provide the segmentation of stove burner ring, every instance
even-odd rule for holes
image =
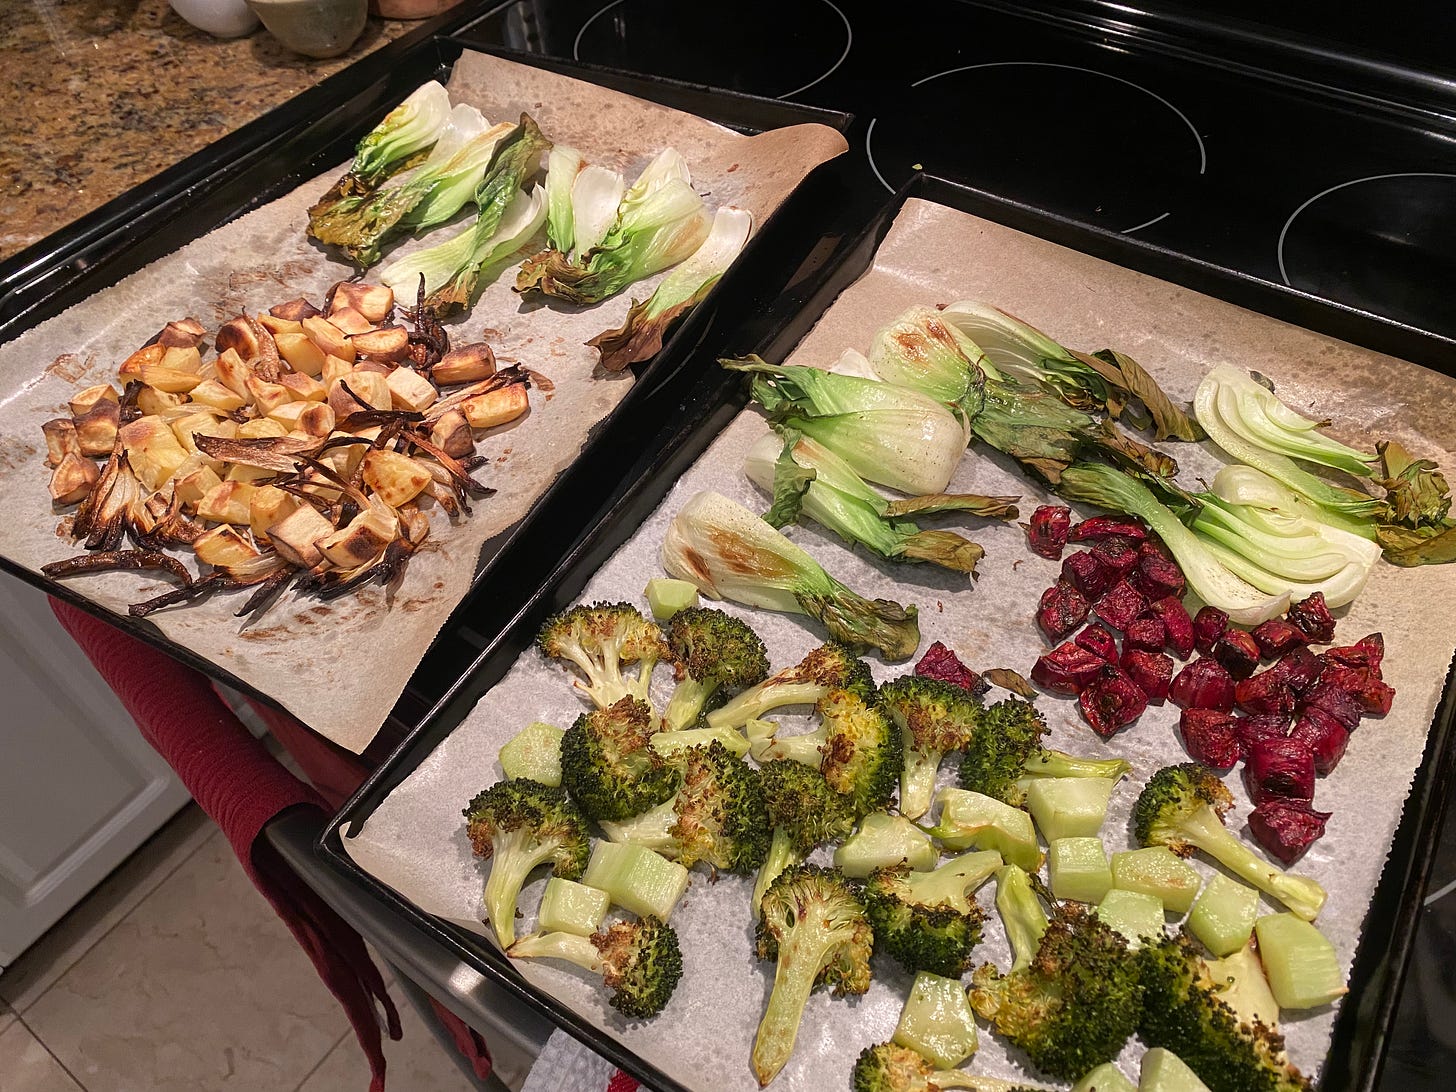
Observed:
[[[1276,254],[1279,271],[1285,284],[1294,287],[1286,266],[1285,249],[1290,229],[1298,217],[1317,202],[1335,192],[1366,183],[1408,178],[1456,178],[1456,174],[1449,172],[1395,172],[1359,178],[1340,183],[1323,190],[1301,203],[1287,219],[1279,232]]]
[[[1199,158],[1198,175],[1206,174],[1207,152],[1202,136],[1186,114],[1166,98],[1132,81],[1093,68],[1049,62],[1021,61],[999,61],[956,67],[924,77],[911,83],[912,89],[939,78],[972,70],[1003,67],[1039,67],[1084,72],[1120,83],[1150,97],[1174,113],[1187,128],[1195,141]],[[872,140],[878,118],[872,118],[867,127],[865,141],[866,155],[873,173],[883,186],[893,194],[897,190],[884,177],[875,161]],[[1131,234],[1161,221],[1172,214],[1168,210],[1142,223],[1122,230],[1121,234]]]
[[[819,0],[834,12],[843,23],[846,37],[844,48],[839,56],[828,69],[807,83],[793,90],[774,96],[777,99],[788,99],[818,84],[833,74],[846,60],[851,50],[853,41],[853,32],[851,22],[842,9],[832,0]],[[621,5],[626,0],[611,0],[607,4],[590,16],[578,30],[573,43],[572,56],[574,60],[581,61],[580,48],[583,37],[594,22],[609,11]]]

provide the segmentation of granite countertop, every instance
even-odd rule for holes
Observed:
[[[8,257],[319,82],[373,50],[416,27],[418,23],[371,18],[359,40],[342,56],[320,61],[291,53],[262,28],[241,39],[217,39],[188,25],[162,0],[5,0],[0,5],[0,78],[5,108],[0,114],[0,261]]]

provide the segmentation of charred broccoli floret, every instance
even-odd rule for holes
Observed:
[[[991,1022],[999,1034],[1024,1051],[1033,1064],[1052,1076],[1073,1081],[1096,1066],[1113,1059],[1137,1029],[1142,1003],[1136,964],[1123,937],[1090,912],[1077,905],[1068,904],[1056,909],[1029,966],[1004,975],[987,963],[974,972],[969,1000],[976,1013]]]
[[[984,851],[964,854],[928,872],[917,872],[904,865],[874,871],[866,882],[864,900],[878,947],[893,956],[910,972],[926,971],[949,978],[958,978],[971,968],[972,951],[981,938],[983,914],[971,894],[1003,865],[999,853]]]
[[[646,702],[627,696],[610,707],[582,714],[561,739],[562,784],[587,817],[596,820],[622,820],[643,813],[669,799],[678,788],[678,771],[650,746],[654,717]]]
[[[965,748],[977,733],[981,712],[981,702],[971,691],[949,682],[923,676],[909,675],[889,681],[878,690],[881,700],[894,719],[902,735],[903,764],[900,776],[899,810],[908,818],[917,819],[930,809],[940,762],[945,754]]]
[[[1018,698],[1008,698],[984,710],[981,716],[980,728],[964,749],[959,774],[962,787],[1019,807],[1024,802],[1027,779],[1033,777],[1100,777],[1118,779],[1129,771],[1130,765],[1122,759],[1095,759],[1081,758],[1042,747],[1041,740],[1048,730],[1042,715],[1033,704]]]
[[[547,620],[537,639],[538,646],[547,657],[571,662],[586,678],[574,680],[574,686],[586,694],[599,709],[606,709],[628,695],[646,702],[653,666],[669,654],[660,628],[628,603],[598,603],[575,606]],[[623,665],[639,664],[637,675],[629,680],[623,674]]]
[[[1163,845],[1185,857],[1196,848],[1203,851],[1241,879],[1283,903],[1300,918],[1313,922],[1328,896],[1323,886],[1309,878],[1288,874],[1260,858],[1224,826],[1223,817],[1233,803],[1230,791],[1211,770],[1195,762],[1161,768],[1146,784],[1133,809],[1134,834],[1142,846]]]
[[[758,684],[767,677],[769,665],[766,650],[762,641],[747,624],[723,611],[711,608],[689,607],[673,615],[665,637],[678,682],[663,715],[664,727],[671,732],[693,725],[721,688],[740,689]]]
[[[851,1092],[935,1092],[942,1089],[970,1089],[974,1092],[1038,1092],[1029,1086],[963,1071],[938,1069],[915,1050],[892,1043],[884,1043],[865,1048],[860,1054],[852,1074]]]
[[[765,892],[757,934],[758,958],[776,961],[774,985],[755,1040],[751,1064],[761,1087],[770,1083],[790,1057],[807,999],[817,983],[829,986],[836,995],[863,994],[869,988],[873,933],[856,889],[839,871],[798,864],[782,873]]]
[[[814,705],[831,689],[846,688],[867,691],[874,687],[867,664],[857,658],[847,646],[829,642],[812,651],[798,665],[781,670],[739,694],[724,705],[706,714],[710,727],[742,728],[750,720],[759,718],[776,709],[793,705]]]
[[[1145,944],[1135,953],[1145,997],[1138,1033],[1149,1046],[1171,1049],[1214,1092],[1309,1092],[1314,1086],[1283,1058],[1283,1037],[1262,1022],[1242,1023],[1203,975],[1202,961],[1191,943],[1183,937],[1169,937]]]
[[[889,805],[903,763],[900,730],[872,689],[831,689],[819,700],[815,708],[821,723],[814,731],[794,736],[779,736],[755,741],[754,757],[761,762],[785,759],[817,767],[834,790],[848,797],[856,818]]]
[[[584,872],[590,853],[590,837],[585,819],[563,790],[526,779],[513,779],[497,783],[476,795],[462,812],[474,854],[492,862],[484,891],[485,912],[503,948],[514,941],[514,922],[519,894],[529,874],[539,865],[550,863],[556,876],[574,880]]]
[[[625,1015],[636,1019],[656,1016],[668,1003],[682,974],[682,959],[677,935],[670,926],[652,915],[629,922],[618,922],[588,938],[560,931],[521,938],[506,953],[513,958],[552,958],[565,960],[602,975],[604,983],[611,992],[609,1003]]]
[[[674,754],[669,761],[680,773],[681,786],[670,799],[639,816],[621,822],[600,821],[610,840],[644,845],[689,867],[702,860],[724,871],[747,873],[764,863],[771,832],[758,772],[716,741],[705,747],[696,747]]]
[[[854,816],[847,800],[831,788],[818,769],[787,759],[766,762],[760,769],[760,782],[772,834],[766,857],[758,873],[753,894],[753,906],[756,913],[768,886],[786,869],[803,861],[812,850],[823,843],[845,838],[853,828]]]

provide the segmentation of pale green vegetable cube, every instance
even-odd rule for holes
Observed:
[[[600,841],[595,844],[581,883],[606,892],[613,903],[639,916],[653,915],[666,922],[689,884],[689,873],[686,868],[645,847],[629,843]]]
[[[1255,926],[1261,960],[1274,996],[1282,1009],[1308,1009],[1329,1003],[1348,992],[1338,958],[1332,945],[1315,926],[1291,913],[1260,916]]]
[[[1105,818],[1111,793],[1116,784],[1115,779],[1090,777],[1044,777],[1031,780],[1027,789],[1026,804],[1038,829],[1048,842],[1063,838],[1095,836],[1099,833]]]
[[[1260,897],[1257,891],[1220,873],[1215,873],[1194,904],[1187,923],[1195,937],[1217,956],[1226,956],[1244,946],[1252,935]]]
[[[1202,883],[1201,875],[1186,861],[1163,845],[1114,853],[1111,864],[1115,887],[1122,890],[1141,893],[1158,898],[1166,909],[1178,913],[1187,913],[1193,905]]]
[[[1138,1092],[1209,1092],[1208,1088],[1188,1066],[1172,1052],[1164,1048],[1152,1048],[1145,1053],[1142,1060]]]
[[[916,977],[902,1010],[893,1038],[896,1044],[917,1051],[942,1069],[952,1069],[976,1052],[978,1045],[978,1033],[966,991],[959,981],[920,971]]]
[[[1098,905],[1096,913],[1104,922],[1123,935],[1134,948],[1140,946],[1143,938],[1161,938],[1164,934],[1164,912],[1162,902],[1154,896],[1142,893],[1115,888],[1109,890]]]
[[[941,808],[938,824],[928,832],[949,850],[958,851],[974,848],[999,851],[1006,862],[1031,871],[1041,868],[1042,856],[1031,817],[1026,812],[983,794],[946,786],[936,795]]]
[[[1112,875],[1101,839],[1096,837],[1059,838],[1048,844],[1048,863],[1051,890],[1056,897],[1088,903],[1098,903],[1112,887]]]
[[[677,613],[686,608],[697,606],[699,601],[698,587],[689,581],[672,578],[659,577],[650,579],[646,587],[646,594],[651,611],[657,621],[668,621]]]
[[[917,871],[929,871],[936,866],[939,854],[931,839],[908,819],[883,812],[875,812],[865,817],[856,832],[837,848],[834,855],[834,864],[849,877],[865,878],[876,869],[904,864]]]
[[[548,880],[542,899],[538,916],[538,932],[562,931],[587,937],[596,932],[604,918],[610,905],[610,899],[606,892],[568,879],[553,877]]]
[[[1280,1014],[1278,1004],[1269,984],[1253,940],[1227,958],[1206,961],[1207,972],[1220,997],[1243,1023],[1261,1022],[1272,1028],[1277,1028]]]
[[[1113,1063],[1104,1063],[1087,1074],[1073,1087],[1072,1092],[1137,1092],[1136,1087]]]
[[[499,759],[506,778],[528,778],[553,787],[559,787],[561,783],[560,745],[564,732],[552,725],[541,722],[533,722],[502,746],[499,752]]]

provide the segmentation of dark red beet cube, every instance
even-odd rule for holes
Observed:
[[[1322,655],[1327,662],[1353,668],[1368,668],[1379,674],[1384,654],[1383,636],[1379,633],[1374,633],[1360,639],[1355,645],[1328,648]]]
[[[1110,574],[1110,582],[1115,582],[1127,576],[1137,564],[1138,556],[1137,545],[1124,538],[1110,538],[1095,542],[1090,550]]]
[[[951,683],[977,694],[984,693],[990,686],[978,674],[964,665],[955,652],[938,640],[930,646],[915,667],[914,673],[919,676],[932,678]]]
[[[1048,691],[1071,696],[1078,694],[1102,673],[1113,668],[1104,658],[1071,642],[1065,642],[1037,659],[1031,671],[1031,680],[1037,685]]]
[[[1333,682],[1327,682],[1322,680],[1299,699],[1303,710],[1318,709],[1329,715],[1349,732],[1358,726],[1362,712],[1360,704],[1356,697]]]
[[[1079,694],[1079,705],[1084,718],[1100,737],[1109,738],[1122,728],[1134,722],[1147,706],[1147,695],[1127,675],[1115,668],[1109,668]]]
[[[1258,625],[1251,633],[1264,659],[1273,660],[1306,643],[1306,636],[1290,623],[1281,619],[1270,619]]]
[[[1251,799],[1257,805],[1273,797],[1309,801],[1313,796],[1316,773],[1312,751],[1304,741],[1287,738],[1261,741],[1251,748],[1243,770],[1244,779]]]
[[[1247,759],[1248,754],[1254,745],[1262,740],[1283,738],[1289,733],[1289,717],[1277,714],[1264,714],[1260,715],[1238,717],[1235,729],[1241,748],[1241,757]]]
[[[1194,647],[1194,634],[1193,623],[1182,603],[1177,597],[1169,596],[1151,603],[1149,610],[1163,622],[1166,636],[1166,647],[1180,659],[1186,659]]]
[[[1300,646],[1283,656],[1272,665],[1266,673],[1272,673],[1286,684],[1297,696],[1308,692],[1320,678],[1325,667],[1325,661],[1306,647]]]
[[[1098,516],[1081,521],[1071,529],[1070,535],[1071,541],[1095,541],[1114,537],[1129,540],[1135,543],[1143,541],[1146,536],[1145,528],[1141,521],[1133,517]]]
[[[1235,629],[1229,629],[1216,643],[1213,650],[1213,657],[1224,666],[1235,680],[1248,679],[1259,665],[1260,651],[1254,639],[1249,633]]]
[[[1186,588],[1186,582],[1180,567],[1155,543],[1145,541],[1139,549],[1138,561],[1129,579],[1150,601],[1172,596],[1181,596]]]
[[[1059,559],[1066,544],[1070,528],[1071,510],[1064,506],[1040,506],[1033,513],[1027,528],[1028,546],[1038,555],[1054,560]]]
[[[1235,766],[1242,754],[1236,728],[1236,719],[1232,714],[1210,709],[1185,709],[1180,716],[1179,729],[1185,748],[1194,760],[1219,771],[1225,771]]]
[[[1170,686],[1169,697],[1176,705],[1185,708],[1215,709],[1224,712],[1231,712],[1235,699],[1235,683],[1225,668],[1214,659],[1200,658],[1185,666],[1173,679]]]
[[[1290,866],[1300,858],[1310,845],[1324,834],[1326,823],[1331,814],[1317,811],[1304,801],[1273,798],[1261,804],[1251,812],[1248,819],[1250,831],[1262,847],[1285,866]]]
[[[1051,641],[1055,643],[1073,632],[1085,622],[1089,610],[1088,601],[1077,589],[1060,579],[1056,584],[1046,590],[1041,597],[1037,614],[1038,623]]]
[[[1104,592],[1113,583],[1112,574],[1094,554],[1089,551],[1079,551],[1065,558],[1062,568],[1062,579],[1075,587],[1090,600],[1094,600]]]
[[[1119,657],[1116,638],[1109,630],[1097,624],[1093,624],[1082,630],[1075,639],[1075,644],[1099,656],[1110,663],[1117,664]]]
[[[1307,598],[1291,606],[1287,613],[1287,620],[1304,634],[1311,643],[1328,644],[1334,639],[1335,621],[1329,611],[1322,592],[1317,592]]]
[[[1326,667],[1321,679],[1349,694],[1355,700],[1361,711],[1367,714],[1383,716],[1390,710],[1395,691],[1380,679],[1378,670],[1373,670],[1367,667],[1355,668],[1332,665]]]
[[[1193,625],[1196,649],[1205,655],[1210,654],[1218,640],[1228,629],[1228,615],[1220,609],[1210,606],[1202,607],[1193,619]]]
[[[1107,625],[1116,630],[1125,632],[1134,621],[1148,611],[1148,600],[1127,581],[1123,580],[1116,583],[1095,601],[1092,609]]]
[[[1251,714],[1291,715],[1296,705],[1296,696],[1287,683],[1271,669],[1239,682],[1235,686],[1235,701],[1242,710]]]
[[[1150,612],[1133,621],[1126,629],[1124,639],[1124,648],[1138,649],[1150,652],[1160,652],[1166,643],[1166,629],[1157,615]]]
[[[1175,661],[1165,653],[1125,647],[1121,660],[1121,667],[1145,694],[1149,702],[1160,706],[1167,698]]]
[[[1327,776],[1337,766],[1347,746],[1350,732],[1333,717],[1317,707],[1308,707],[1301,714],[1290,731],[1290,738],[1302,741],[1309,747],[1313,756],[1316,772],[1320,777]]]

